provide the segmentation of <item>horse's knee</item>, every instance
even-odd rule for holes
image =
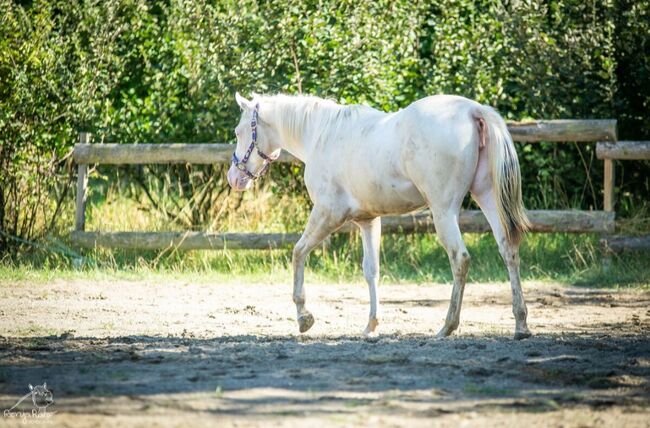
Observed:
[[[378,275],[377,273],[373,273],[365,274],[364,272],[364,277],[368,284],[375,284],[378,280]]]
[[[468,272],[471,260],[471,256],[469,254],[466,249],[464,249],[458,253],[452,252],[452,256],[455,269],[457,274],[463,277],[466,276],[467,272]]]
[[[302,245],[299,243],[295,245],[293,249],[292,256],[293,261],[295,261],[300,258],[303,252]]]
[[[305,260],[306,254],[306,247],[303,243],[299,242],[294,246],[294,248],[292,254],[292,261],[294,265],[294,266],[299,263],[300,263]]]
[[[471,261],[471,257],[467,251],[466,250],[461,252],[460,261],[462,267],[468,268]]]

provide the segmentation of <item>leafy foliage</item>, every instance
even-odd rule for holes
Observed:
[[[161,142],[229,142],[239,113],[233,98],[234,92],[301,92],[330,97],[345,103],[366,103],[384,110],[396,110],[423,96],[436,93],[457,93],[497,107],[508,118],[619,118],[621,137],[632,139],[650,138],[648,121],[650,73],[648,1],[608,0],[502,2],[495,0],[368,1],[198,0],[145,1],[37,0],[24,2],[0,0],[0,225],[4,232],[26,238],[65,228],[72,184],[70,164],[66,159],[80,130],[90,130],[95,140],[128,143]],[[592,147],[548,145],[519,146],[528,207],[567,207],[600,208],[602,169]],[[623,213],[645,206],[650,187],[646,163],[637,162],[618,170]],[[181,196],[203,186],[215,186],[218,195],[226,183],[190,169],[176,168]],[[301,192],[300,167],[276,167],[273,176],[275,190]],[[215,199],[199,208],[206,212],[186,217],[202,224],[219,201]],[[0,252],[9,244],[4,236],[0,238]],[[169,171],[151,169],[159,178]]]

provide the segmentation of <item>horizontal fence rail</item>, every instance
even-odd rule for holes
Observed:
[[[614,143],[604,142],[599,142],[596,147],[596,154],[598,159],[631,160],[650,160],[650,141],[619,141]]]
[[[650,251],[650,235],[645,235],[643,236],[615,236],[606,238],[601,240],[601,244],[604,250],[613,253],[618,253],[628,251]]]
[[[73,155],[76,164],[89,164],[93,163],[108,164],[183,163],[200,164],[230,163],[234,144],[191,144],[173,143],[171,144],[76,144]],[[603,141],[616,141],[616,120],[552,120],[548,121],[508,122],[508,128],[514,140],[522,142],[530,142],[551,141],[555,142],[566,141],[592,142]],[[279,162],[297,162],[296,158],[283,151]]]
[[[82,247],[91,248],[99,247],[108,248],[157,250],[168,248],[175,248],[181,250],[212,249],[277,249],[291,247],[300,237],[300,233],[223,233],[191,232],[90,232],[74,231],[71,236],[74,243]],[[534,210],[528,212],[533,232],[577,232],[610,233],[614,227],[614,213],[598,211],[558,211]],[[435,232],[431,215],[425,211],[415,214],[382,218],[382,232],[387,233],[408,233]],[[477,233],[487,232],[491,229],[482,212],[474,210],[461,211],[459,222],[461,231]],[[356,229],[355,225],[347,223],[337,232],[349,232]]]
[[[197,250],[201,249],[210,250],[233,249],[264,250],[286,248],[295,244],[300,237],[300,233],[221,233],[196,232],[192,231],[184,232],[89,232],[73,231],[70,238],[76,245],[86,248],[109,248],[153,250],[173,249],[184,250]]]
[[[543,120],[533,121],[511,122],[507,123],[508,129],[514,141],[523,142],[538,142],[542,141],[557,142],[582,142],[617,141],[617,121],[614,119],[601,119],[599,120]]]
[[[193,164],[221,164],[230,162],[235,145],[222,143],[194,144],[173,143],[171,144],[80,144],[75,145],[73,157],[78,164],[149,164],[184,163]],[[297,162],[296,158],[283,151],[278,162]]]
[[[531,210],[527,212],[532,225],[530,231],[539,233],[560,232],[574,233],[585,232],[601,233],[613,231],[615,216],[614,212],[567,210]],[[388,233],[402,233],[435,232],[432,216],[427,210],[416,214],[382,217],[382,231]],[[459,219],[459,226],[462,232],[473,233],[485,233],[491,230],[489,224],[481,210],[462,210]],[[345,225],[342,231],[348,231],[354,227],[353,225]]]

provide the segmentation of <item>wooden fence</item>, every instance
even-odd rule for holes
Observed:
[[[160,249],[174,247],[181,249],[258,249],[281,248],[293,245],[299,238],[299,233],[223,233],[193,232],[85,232],[85,211],[87,188],[87,173],[89,164],[132,164],[169,163],[199,164],[229,163],[234,146],[227,144],[89,144],[89,134],[82,133],[73,155],[78,167],[76,215],[76,226],[71,238],[78,246],[93,247]],[[592,143],[599,142],[598,148],[599,158],[603,154],[605,172],[604,193],[604,211],[552,210],[529,211],[533,232],[586,232],[608,234],[614,232],[614,159],[620,159],[614,156],[638,156],[649,153],[647,145],[639,149],[639,144],[631,142],[617,142],[616,120],[562,120],[507,123],[514,141],[531,143],[543,141]],[[382,218],[382,231],[389,233],[403,233],[434,232],[430,213],[422,212],[415,214]],[[460,226],[463,232],[489,232],[489,225],[480,211],[468,210],[461,213]],[[283,152],[279,162],[298,162],[290,155]],[[351,231],[352,225],[347,223],[339,232]]]
[[[601,142],[597,144],[596,154],[598,159],[603,159],[605,163],[605,184],[613,189],[615,184],[614,179],[614,160],[650,160],[650,141],[621,141],[614,143]],[[601,239],[601,244],[606,252],[638,251],[639,250],[650,250],[650,234],[634,237],[626,236],[609,236]],[[610,207],[613,211],[613,190],[610,202]],[[605,200],[607,203],[607,192]]]

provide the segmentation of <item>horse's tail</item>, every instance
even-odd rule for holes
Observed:
[[[479,122],[479,136],[482,144],[487,145],[489,163],[492,180],[492,189],[495,196],[497,213],[509,242],[519,242],[525,232],[530,229],[531,225],[524,208],[522,198],[522,190],[520,168],[516,151],[511,136],[503,119],[494,109],[488,106],[481,106],[480,113],[484,121],[484,126]],[[487,142],[485,133],[487,131]]]

